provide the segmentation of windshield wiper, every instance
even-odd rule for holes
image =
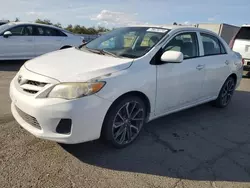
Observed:
[[[94,53],[101,54],[102,55],[106,55],[107,54],[114,57],[121,57],[111,52],[101,49],[95,49],[87,48],[86,46],[86,49]]]
[[[121,57],[117,55],[116,54],[102,49],[102,50],[99,51],[104,55],[107,54],[114,57]]]

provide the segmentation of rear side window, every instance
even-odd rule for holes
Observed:
[[[39,36],[66,36],[64,33],[56,29],[51,28],[47,27],[37,27],[36,31],[36,35]]]
[[[201,33],[201,37],[203,45],[204,51],[204,56],[215,55],[225,54],[226,52],[226,51],[223,45],[219,40],[217,37],[207,34],[205,34]]]
[[[241,28],[236,36],[235,40],[236,39],[241,39],[250,40],[250,27],[241,27]]]

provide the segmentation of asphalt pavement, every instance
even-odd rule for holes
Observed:
[[[9,84],[23,62],[0,62],[0,187],[4,188],[17,187],[30,187],[63,188],[74,187],[79,188],[100,187],[116,188],[123,187],[138,188],[136,187],[165,188],[226,188],[237,187],[241,188],[250,187],[250,79],[244,78],[240,86],[235,93],[231,104],[225,109],[214,108],[210,104],[206,104],[158,119],[147,124],[140,136],[133,145],[121,150],[114,149],[99,141],[73,145],[64,145],[39,139],[35,137],[20,127],[13,118],[10,111],[10,100],[8,94]]]

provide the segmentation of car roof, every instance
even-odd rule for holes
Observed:
[[[10,26],[19,25],[28,25],[26,24],[30,25],[39,26],[44,26],[49,27],[51,28],[60,30],[68,34],[74,35],[73,33],[62,28],[61,28],[51,25],[37,23],[27,22],[9,22],[6,24],[12,25]]]
[[[37,23],[27,22],[10,22],[7,24],[12,25],[28,25],[26,24],[30,25],[43,26],[44,26],[53,28],[62,30],[64,29],[51,25]]]
[[[158,28],[167,29],[172,31],[176,31],[176,32],[185,30],[186,31],[191,31],[204,32],[216,35],[219,36],[216,33],[206,29],[198,28],[194,25],[132,25],[128,27],[147,27]]]

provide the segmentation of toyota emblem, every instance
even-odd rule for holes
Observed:
[[[22,76],[20,74],[18,77],[18,83],[20,84],[22,80]]]

